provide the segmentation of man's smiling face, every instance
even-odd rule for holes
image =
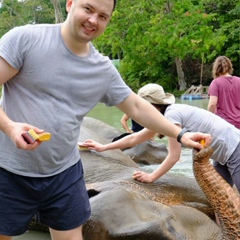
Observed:
[[[76,38],[80,41],[88,42],[94,39],[103,33],[106,27],[110,20],[113,8],[114,2],[113,0],[67,0],[67,6],[68,16],[67,21],[70,28],[70,33],[72,37]]]

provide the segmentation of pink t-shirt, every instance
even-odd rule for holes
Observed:
[[[222,76],[213,80],[210,85],[208,93],[210,96],[214,96],[218,97],[218,100],[215,113],[216,114],[224,119],[238,128],[240,128],[240,78],[235,76]]]

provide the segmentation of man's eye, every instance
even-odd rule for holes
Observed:
[[[100,18],[101,20],[106,21],[107,19],[107,17],[103,15],[101,15]]]
[[[92,10],[88,7],[85,7],[86,12],[90,12]]]

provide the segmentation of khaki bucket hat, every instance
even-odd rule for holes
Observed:
[[[138,94],[141,97],[149,102],[153,104],[171,104],[175,103],[175,99],[174,95],[169,93],[165,93],[163,87],[157,84],[151,83],[149,84],[148,84],[139,89]]]

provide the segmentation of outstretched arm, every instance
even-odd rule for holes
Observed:
[[[157,133],[161,133],[163,135],[170,137],[177,138],[177,137],[181,131],[178,127],[169,121],[154,107],[148,102],[140,97],[136,94],[132,92],[128,98],[117,106],[120,110],[126,113],[129,117],[133,119],[141,125]],[[198,142],[203,139],[204,139],[206,143],[206,147],[210,145],[211,141],[211,137],[209,134],[205,134],[200,132],[194,133],[187,132],[182,135],[181,141],[185,146],[192,147],[197,149],[201,149],[204,147]]]
[[[132,177],[136,180],[141,182],[150,183],[154,182],[170,170],[176,163],[180,158],[181,152],[181,144],[177,142],[177,140],[173,138],[169,138],[168,140],[169,146],[169,153],[168,155],[159,167],[153,172],[149,174],[141,171],[135,171]]]
[[[89,148],[87,149],[94,150],[100,152],[113,149],[122,149],[134,146],[147,140],[151,139],[155,134],[155,132],[151,132],[153,131],[146,129],[144,129],[136,133],[129,135],[118,140],[104,145],[105,144],[101,144],[95,141],[90,139],[85,141],[82,145],[86,146]]]

